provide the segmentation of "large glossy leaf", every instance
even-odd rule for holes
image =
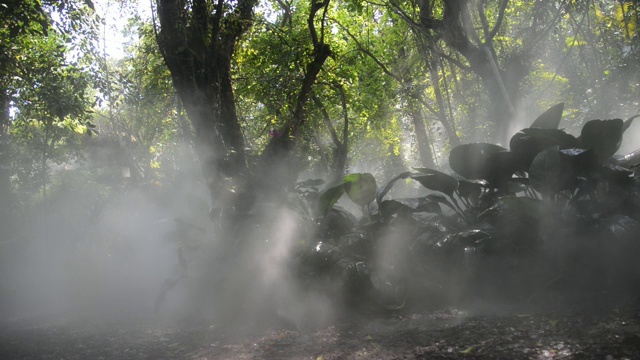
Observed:
[[[338,240],[338,247],[345,255],[350,256],[363,256],[367,257],[371,255],[373,248],[373,239],[367,236],[365,232],[352,232],[341,236]]]
[[[341,250],[337,247],[332,245],[325,242],[319,241],[313,248],[310,255],[310,259],[311,263],[315,265],[320,267],[327,266],[334,264],[345,257]]]
[[[322,218],[319,223],[319,231],[323,236],[332,237],[338,237],[343,235],[343,234],[351,232],[355,227],[357,220],[355,216],[345,209],[339,206],[332,206]]]
[[[558,129],[559,124],[561,120],[564,107],[564,103],[560,103],[553,106],[546,111],[542,114],[532,123],[531,128],[554,129]]]
[[[411,178],[421,183],[425,187],[431,190],[439,191],[451,197],[458,186],[458,181],[450,175],[435,170],[429,169],[420,169],[421,174],[412,174]]]
[[[598,224],[604,231],[610,237],[620,240],[624,239],[635,240],[638,238],[638,233],[640,230],[640,223],[632,218],[628,217],[629,216],[618,214],[620,215],[615,215],[599,220]]]
[[[615,155],[609,159],[615,165],[624,167],[630,169],[640,165],[640,149],[638,149],[626,155],[619,156]]]
[[[340,198],[344,194],[345,190],[344,184],[340,182],[340,184],[327,189],[322,193],[319,199],[319,204],[320,212],[325,216],[333,206]]]
[[[636,118],[640,117],[640,114],[637,114],[624,121],[623,126],[623,132],[624,132],[630,127],[632,123]]]
[[[510,150],[515,154],[516,167],[518,171],[524,171],[528,170],[535,156],[541,151],[549,147],[557,146],[561,149],[572,148],[577,146],[577,139],[573,136],[564,132],[563,130],[553,129],[531,128],[524,129],[513,136],[510,141]]]
[[[586,149],[574,148],[566,149],[560,150],[560,153],[570,162],[573,169],[575,175],[578,176],[591,177],[593,171],[598,169],[599,165],[595,154],[592,150]]]
[[[609,120],[592,120],[588,122],[583,126],[580,137],[581,147],[588,149],[592,149],[600,162],[604,162],[613,155],[614,155],[620,146],[622,140],[623,128],[624,122],[620,119],[611,119]]]
[[[488,222],[511,243],[516,243],[520,246],[527,245],[532,245],[537,238],[537,234],[541,220],[546,217],[550,216],[542,201],[526,197],[507,196],[499,198],[493,206],[486,210],[479,216],[479,220]]]
[[[493,155],[506,149],[500,146],[488,143],[471,143],[459,145],[453,148],[449,156],[449,162],[452,169],[458,174],[468,179],[486,179],[491,176],[492,168],[493,164],[489,161]]]
[[[426,196],[425,195],[425,199],[426,199],[433,202],[440,203],[446,205],[452,209],[455,210],[454,206],[446,197],[441,194],[434,193]]]
[[[366,206],[376,199],[377,184],[373,175],[369,173],[356,173],[345,176],[344,181],[344,188],[348,196],[352,201],[360,206]]]
[[[615,185],[621,188],[629,188],[633,185],[634,181],[634,177],[633,176],[634,172],[628,169],[610,164],[604,164],[600,169],[600,174],[604,180],[605,180],[611,185]]]
[[[511,151],[505,150],[496,153],[490,156],[487,162],[487,173],[484,177],[492,187],[503,187],[509,179],[511,179],[517,170],[515,156]]]
[[[296,189],[305,188],[314,188],[318,186],[322,185],[326,182],[325,181],[321,179],[308,179],[308,180],[296,183],[295,187]]]
[[[480,195],[482,194],[482,189],[488,185],[484,182],[474,180],[458,180],[458,193],[460,197],[466,199],[475,206],[477,206],[479,202]]]
[[[468,247],[476,247],[478,248],[486,246],[487,242],[491,241],[492,237],[489,233],[481,230],[471,229],[473,230],[466,230],[449,235],[435,243],[434,247],[446,250],[463,250]]]
[[[543,203],[538,200],[525,197],[506,196],[498,199],[494,205],[479,216],[482,218],[490,217],[497,215],[505,214],[520,218],[537,218],[545,214]]]
[[[564,154],[559,150],[558,146],[554,146],[546,149],[539,153],[534,159],[529,169],[530,185],[539,192],[545,194],[551,194],[556,193],[562,190],[571,189],[577,185],[577,175],[570,157]]]
[[[418,205],[418,199],[396,199],[392,200],[385,200],[380,203],[379,208],[380,213],[385,221],[391,220],[394,215],[402,217],[410,217],[413,212],[417,209]]]
[[[405,198],[403,199],[385,200],[381,202],[380,210],[384,216],[400,213],[426,212],[435,213],[442,213],[438,202],[433,201],[426,198]]]

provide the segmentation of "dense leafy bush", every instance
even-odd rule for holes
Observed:
[[[563,299],[578,291],[593,299],[622,290],[631,290],[640,278],[640,267],[636,264],[640,251],[640,158],[636,152],[627,156],[615,156],[624,132],[634,119],[593,120],[585,123],[578,138],[557,128],[562,115],[563,104],[558,104],[540,116],[531,126],[515,134],[510,141],[510,149],[487,143],[462,144],[452,149],[449,158],[450,166],[456,173],[451,175],[432,169],[419,168],[401,174],[378,188],[372,174],[351,174],[313,198],[313,191],[304,191],[305,199],[317,199],[320,215],[315,241],[300,258],[299,275],[310,282],[328,277],[341,282],[349,300],[361,305],[398,309],[406,304],[464,303],[480,300],[496,300],[526,303]],[[416,181],[428,190],[424,196],[408,198],[388,198],[389,191],[400,181]],[[351,201],[361,207],[363,216],[360,220],[335,203],[346,193]]]

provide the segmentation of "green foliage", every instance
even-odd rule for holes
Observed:
[[[361,207],[364,207],[371,203],[376,197],[376,190],[377,188],[375,179],[371,173],[363,173],[361,174],[350,174],[344,177],[341,183],[325,190],[321,195],[319,200],[320,212],[326,215],[331,208],[340,198],[345,192],[350,200]]]
[[[136,184],[153,184],[158,185],[170,180],[179,171],[182,165],[191,165],[182,158],[187,155],[184,150],[193,138],[192,131],[173,88],[171,77],[157,46],[153,29],[150,24],[145,23],[136,15],[129,19],[124,35],[131,40],[122,59],[100,58],[100,68],[94,79],[94,85],[99,92],[99,106],[94,115],[95,123],[101,129],[95,145],[110,144],[120,156],[118,167],[125,166],[130,169],[131,181]],[[109,166],[109,164],[95,164],[99,166]]]
[[[511,161],[530,162],[525,171],[503,171],[495,154],[512,154],[509,150],[487,143],[463,144],[451,150],[451,166],[457,174],[481,181],[464,179],[426,168],[416,168],[417,173],[403,172],[377,190],[376,202],[369,205],[374,223],[361,224],[346,220],[345,214],[329,209],[344,192],[342,184],[326,189],[320,199],[325,211],[321,221],[351,223],[341,235],[332,233],[332,243],[319,245],[314,255],[325,259],[322,270],[311,264],[316,270],[340,273],[348,288],[359,288],[367,297],[359,297],[358,304],[374,304],[390,310],[401,308],[412,295],[438,292],[449,301],[466,301],[479,296],[517,301],[529,301],[546,291],[548,281],[559,276],[565,277],[582,291],[626,291],[622,288],[605,287],[611,282],[630,284],[637,280],[638,267],[632,255],[640,252],[636,231],[640,228],[640,191],[638,172],[615,165],[615,159],[595,156],[601,147],[609,150],[603,154],[613,153],[608,135],[596,143],[573,140],[571,148],[563,148],[556,143],[563,138],[555,127],[563,113],[555,106],[536,120],[537,127],[524,129],[524,134],[540,141],[513,142],[526,157],[512,157]],[[404,254],[396,265],[401,273],[386,279],[388,287],[380,286],[373,278],[385,273],[384,265],[372,257],[371,249],[387,246],[385,234],[392,234],[393,240]],[[416,198],[384,199],[392,187],[407,179],[415,180],[431,192]],[[604,133],[615,127],[615,138],[621,134],[622,120],[588,122],[583,133],[590,133],[592,125]],[[600,271],[601,264],[596,259],[617,264],[609,272],[597,274],[603,278],[595,282],[584,282],[589,274]],[[567,266],[568,257],[593,260]],[[360,234],[357,247],[351,247],[355,234]],[[361,179],[362,174],[352,174],[351,179]],[[408,291],[406,285],[411,283],[416,288]],[[423,297],[412,301],[430,301]]]
[[[13,142],[12,149],[14,154],[13,167],[22,185],[37,181],[43,189],[47,186],[47,176],[49,171],[47,162],[52,161],[59,164],[80,156],[79,147],[81,135],[93,133],[93,124],[89,121],[88,112],[92,101],[88,92],[89,78],[80,66],[65,61],[65,48],[63,38],[53,33],[45,37],[21,37],[21,51],[16,57],[20,65],[15,68],[11,86],[14,114],[9,131]]]

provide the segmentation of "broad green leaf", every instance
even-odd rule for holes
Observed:
[[[330,188],[326,189],[321,195],[319,199],[319,204],[320,212],[325,216],[333,206],[340,198],[344,194],[345,190],[344,184],[340,182],[340,184]]]
[[[345,176],[344,181],[344,190],[346,191],[347,195],[352,201],[360,206],[365,206],[367,205],[376,199],[377,184],[373,175],[369,173],[357,173]]]

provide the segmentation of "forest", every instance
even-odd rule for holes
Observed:
[[[426,347],[389,336],[412,328],[386,324],[380,336],[393,346],[405,341],[415,358],[476,356],[480,358],[584,358],[585,354],[624,356],[640,351],[640,261],[640,63],[640,2],[623,0],[153,0],[0,0],[0,329],[58,321],[106,323],[118,319],[147,324],[206,324],[228,336],[273,326],[316,331],[346,318],[387,319],[422,314],[464,322],[468,314],[546,314],[574,310],[617,309],[614,328],[625,336],[591,349],[589,334],[546,351],[533,342],[531,353],[472,337],[445,356],[447,346]],[[268,358],[355,358],[356,339],[328,354],[314,348],[291,347],[289,356],[236,347],[207,355],[221,358]],[[14,358],[42,358],[37,350],[5,346]],[[468,325],[477,333],[497,318],[470,318]],[[205,352],[172,353],[147,358],[203,358]],[[105,358],[145,358],[114,353],[102,349]],[[369,358],[394,359],[378,347]],[[372,345],[370,333],[358,333],[364,342]],[[568,333],[580,326],[567,319]],[[535,317],[536,324],[558,321]],[[631,321],[621,307],[637,315]]]

